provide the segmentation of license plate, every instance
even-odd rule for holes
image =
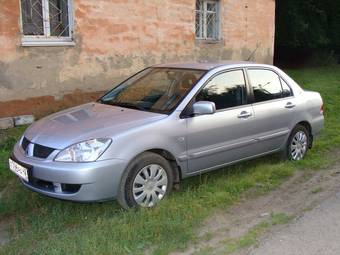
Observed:
[[[21,178],[28,182],[28,169],[20,165],[11,159],[9,159],[9,166],[11,171],[12,171]]]

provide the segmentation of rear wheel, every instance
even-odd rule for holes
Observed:
[[[118,201],[123,208],[142,207],[152,207],[156,205],[171,191],[173,184],[173,177],[171,165],[166,159],[159,155],[151,152],[146,152],[135,159],[129,166],[122,179],[119,190]]]
[[[309,131],[305,127],[301,125],[297,125],[293,130],[288,140],[285,151],[285,155],[284,156],[290,160],[294,161],[298,161],[303,159],[306,155],[310,145],[311,139]]]

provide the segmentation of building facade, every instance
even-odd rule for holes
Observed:
[[[93,99],[98,95],[97,91],[105,91],[129,75],[143,68],[157,63],[200,60],[249,60],[265,63],[272,63],[273,59],[275,20],[275,0],[8,0],[0,2],[0,117],[30,113],[41,114],[65,106],[72,105]]]

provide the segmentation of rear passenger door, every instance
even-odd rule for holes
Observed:
[[[251,92],[253,95],[253,104],[252,104],[255,116],[254,123],[254,128],[257,134],[257,145],[255,154],[260,154],[276,150],[280,148],[286,140],[290,130],[294,116],[296,103],[291,89],[288,85],[277,73],[270,69],[249,69],[247,71]]]

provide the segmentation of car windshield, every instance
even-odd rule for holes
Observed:
[[[99,101],[100,103],[152,112],[164,113],[168,114],[178,105],[185,96],[203,75],[206,71],[200,70],[165,68],[148,68],[133,76],[103,96]]]

